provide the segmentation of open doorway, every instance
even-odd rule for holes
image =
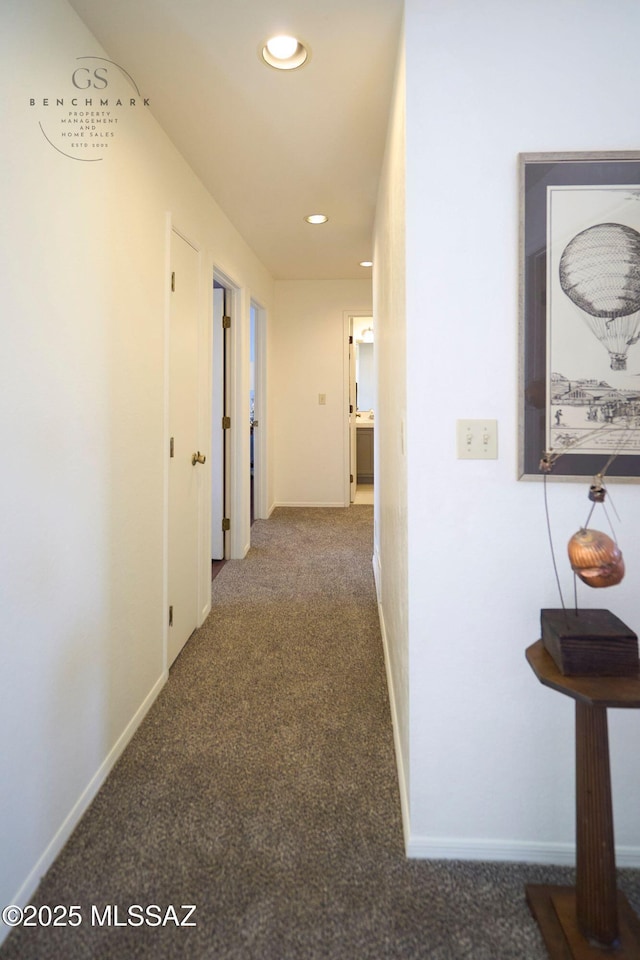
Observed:
[[[350,456],[349,460],[350,502],[372,504],[374,496],[374,453],[376,390],[374,355],[374,336],[373,319],[371,315],[351,315],[349,319],[349,368],[350,374],[349,397],[349,422]]]

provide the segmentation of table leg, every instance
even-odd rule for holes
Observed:
[[[607,717],[606,707],[589,706],[576,700],[576,908],[578,927],[587,940],[603,946],[614,947],[619,937],[618,905],[616,885],[616,873]]]
[[[576,702],[576,888],[544,885],[528,885],[526,889],[528,903],[540,927],[549,953],[553,960],[602,960],[605,955],[620,960],[638,960],[640,956],[640,923],[625,897],[616,891],[616,874],[607,717],[606,708]]]

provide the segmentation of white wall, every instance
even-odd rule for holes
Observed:
[[[248,329],[250,296],[271,309],[272,280],[145,110],[124,121],[104,163],[82,163],[63,156],[45,142],[29,104],[29,97],[56,95],[80,56],[103,53],[64,0],[11,0],[2,7],[0,71],[6,137],[2,153],[3,217],[0,229],[0,259],[3,269],[3,345],[0,354],[0,415],[3,444],[0,585],[2,592],[2,662],[0,706],[2,793],[0,824],[0,903],[20,902],[27,898],[117,754],[164,681],[165,356],[167,214],[202,250],[202,325],[207,338],[207,304],[214,264],[240,286],[241,324],[235,335],[239,355],[246,358],[248,411]],[[203,452],[208,448],[207,424],[203,421]]]
[[[402,35],[385,156],[378,195],[374,247],[374,306],[376,343],[375,358],[377,370],[376,451],[374,565],[394,727],[405,836],[409,834],[408,811],[409,738],[409,689],[407,565],[408,549],[406,427],[405,212],[405,78],[404,39]]]
[[[603,4],[598,0],[541,0],[537,2],[406,0],[407,105],[407,408],[411,819],[410,850],[418,855],[479,856],[561,860],[571,856],[573,841],[573,702],[539,685],[525,661],[524,649],[539,637],[539,608],[559,605],[546,539],[541,484],[516,481],[517,405],[518,151],[634,149],[640,141],[635,76],[640,8],[634,0]],[[610,711],[614,799],[619,862],[640,864],[640,712]],[[621,586],[595,593],[580,591],[584,606],[607,606],[638,631],[640,627],[640,491],[636,485],[618,485],[614,491],[628,573]],[[499,424],[499,459],[490,463],[455,459],[455,420],[466,417],[496,418]],[[585,519],[587,484],[554,484],[550,498],[557,540],[562,545]],[[562,580],[570,594],[572,578],[565,563]]]
[[[371,279],[360,280],[317,280],[275,281],[275,307],[269,328],[270,421],[272,433],[272,458],[274,473],[274,505],[305,506],[348,506],[346,442],[347,418],[345,313],[370,314],[372,309]],[[326,394],[326,404],[319,405],[319,394]]]

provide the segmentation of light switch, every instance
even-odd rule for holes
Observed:
[[[319,405],[326,405],[326,394],[322,393],[321,392],[318,396],[318,401]]]
[[[471,420],[457,420],[457,459],[497,459],[498,455],[497,448],[497,420]]]

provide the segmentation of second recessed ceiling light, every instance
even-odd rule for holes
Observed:
[[[311,224],[320,224],[328,222],[328,217],[323,214],[314,214],[304,217],[305,221]]]

